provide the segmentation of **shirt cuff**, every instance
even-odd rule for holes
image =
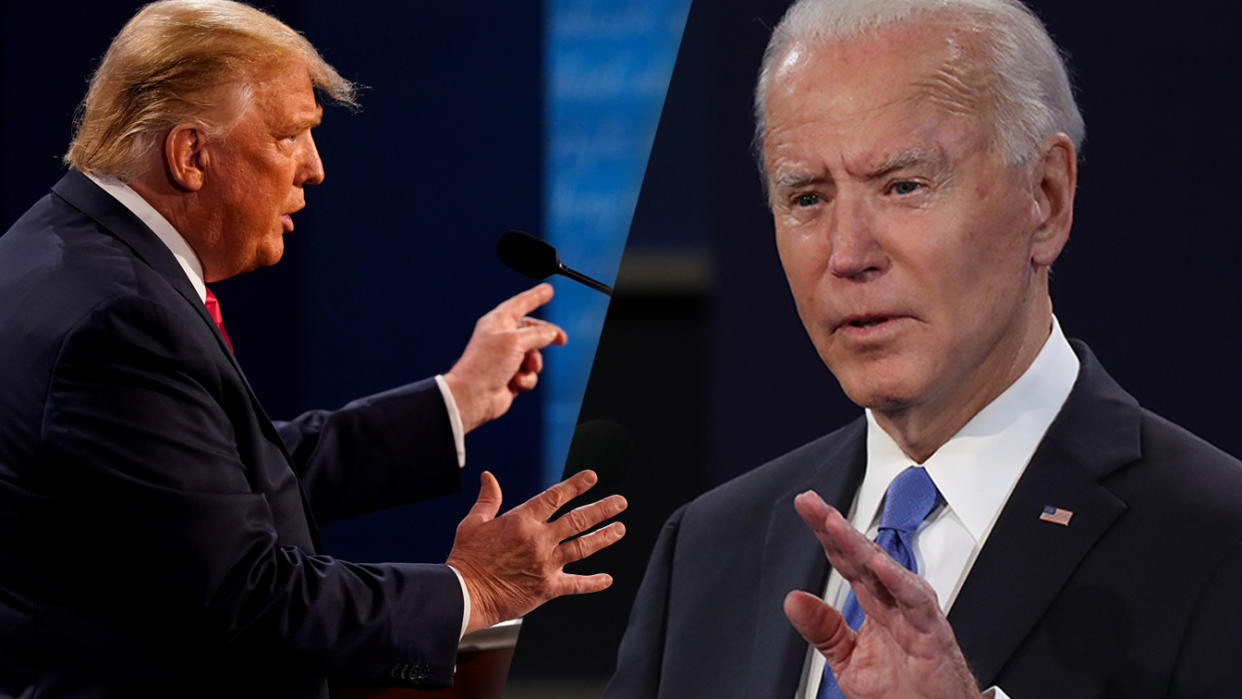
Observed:
[[[459,634],[459,642],[464,636],[467,628],[471,613],[471,600],[465,584],[464,579],[458,570],[449,564],[448,567],[453,571],[457,578],[461,589],[463,601],[463,617]],[[1009,699],[1005,696],[1004,699]]]
[[[435,375],[435,380],[444,401],[450,422],[453,435],[459,468],[464,467],[465,460],[464,431],[458,407],[447,384],[442,375]]]

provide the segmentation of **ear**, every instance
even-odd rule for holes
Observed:
[[[1041,147],[1039,159],[1035,164],[1032,181],[1039,220],[1032,243],[1031,259],[1036,265],[1048,267],[1056,260],[1068,239],[1073,219],[1073,209],[1077,178],[1077,154],[1073,143],[1065,133],[1059,133],[1048,138]]]
[[[180,189],[190,192],[197,192],[203,187],[208,163],[207,140],[201,125],[190,123],[182,123],[174,126],[168,133],[164,141],[164,158],[169,178]]]

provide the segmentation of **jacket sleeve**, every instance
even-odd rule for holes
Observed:
[[[686,510],[684,505],[674,513],[665,524],[657,540],[630,614],[629,620],[618,653],[617,668],[604,692],[605,699],[644,699],[658,697],[661,677],[673,562],[681,520]]]
[[[141,297],[125,297],[94,310],[65,339],[51,375],[40,435],[40,490],[47,494],[39,535],[53,553],[46,554],[48,609],[72,619],[84,648],[139,644],[157,666],[256,667],[265,672],[344,676],[413,685],[450,685],[463,607],[458,579],[446,566],[406,564],[356,565],[281,544],[268,493],[254,484],[255,470],[239,456],[229,412],[240,407],[222,404],[223,371],[232,368],[212,354],[189,317]],[[324,435],[348,434],[328,442],[377,437],[353,424],[354,415],[385,406],[383,398],[346,411],[339,422],[322,422],[318,449],[325,450]]]
[[[350,402],[338,411],[310,411],[286,423],[276,423],[276,428],[290,454],[317,520],[329,521],[455,492],[460,486],[460,472],[453,435],[444,400],[434,379],[428,379]]]

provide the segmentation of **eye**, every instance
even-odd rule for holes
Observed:
[[[902,196],[913,194],[922,186],[919,182],[906,180],[893,183],[890,187],[890,191],[895,194]]]
[[[820,202],[820,198],[819,195],[812,193],[803,193],[795,196],[795,205],[799,207],[809,207],[814,206]]]

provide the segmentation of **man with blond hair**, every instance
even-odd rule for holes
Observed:
[[[800,0],[789,9],[769,41],[755,93],[757,135],[778,251],[799,316],[819,355],[863,417],[691,501],[670,517],[648,565],[606,697],[816,698],[1237,697],[1242,683],[1236,650],[1242,643],[1242,471],[1238,461],[1142,407],[1107,375],[1085,344],[1068,341],[1052,312],[1048,273],[1070,236],[1083,127],[1060,54],[1038,19],[1017,0]]]
[[[441,376],[283,423],[266,418],[232,353],[218,304],[206,284],[276,263],[307,187],[325,176],[311,132],[323,116],[314,91],[348,105],[354,90],[301,35],[258,9],[225,0],[167,0],[146,6],[118,33],[91,82],[66,160],[71,170],[0,239],[0,585],[0,696],[323,697],[329,676],[408,686],[450,685],[461,634],[516,617],[557,596],[604,589],[608,575],[567,575],[561,568],[619,539],[620,523],[578,536],[624,508],[624,499],[609,497],[549,522],[556,510],[595,483],[591,472],[580,473],[504,514],[497,480],[485,471],[478,500],[460,526],[446,564],[353,564],[321,554],[313,517],[337,518],[430,497],[459,487],[466,432],[505,413],[518,393],[534,388],[542,363],[540,348],[566,341],[561,329],[527,315],[549,300],[552,288],[543,284],[504,302],[480,320],[458,363]]]

